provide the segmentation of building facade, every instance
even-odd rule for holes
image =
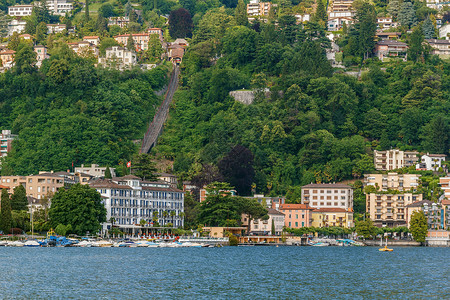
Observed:
[[[82,164],[81,167],[75,167],[75,173],[84,173],[92,176],[97,178],[100,177],[104,177],[107,167],[100,167],[100,166],[96,164],[92,164],[89,167]],[[110,167],[111,176],[116,178],[115,168]]]
[[[137,64],[137,57],[135,52],[122,47],[116,46],[112,46],[114,47],[106,48],[106,57],[99,57],[99,64],[105,67],[117,69],[119,70],[130,69]]]
[[[0,159],[7,156],[8,152],[10,152],[12,148],[12,141],[18,137],[17,135],[13,135],[10,130],[2,130],[0,136]]]
[[[131,34],[133,41],[134,41],[135,49],[137,52],[144,51],[148,50],[148,45],[149,39],[150,37],[148,33],[139,33],[135,34]],[[130,34],[125,34],[123,35],[119,35],[114,37],[115,40],[120,44],[127,47],[129,36],[130,38]]]
[[[392,150],[380,151],[374,150],[374,164],[376,170],[393,170],[405,167],[415,166],[419,159],[417,155],[420,153],[413,151],[403,151],[396,149]]]
[[[366,195],[366,209],[374,223],[375,226],[380,227],[390,227],[407,226],[407,205],[417,201],[422,201],[423,199],[422,194],[404,193],[371,193]]]
[[[376,43],[374,51],[379,60],[383,61],[387,61],[387,59],[394,58],[400,59],[406,62],[407,56],[408,45],[405,43],[399,41],[391,40],[381,40]]]
[[[440,204],[427,200],[419,201],[407,205],[407,223],[408,229],[410,226],[411,217],[414,211],[423,211],[427,221],[428,228],[434,230],[444,229],[444,210]]]
[[[310,184],[302,187],[301,194],[301,204],[307,204],[311,207],[316,208],[332,208],[353,209],[353,190],[350,186],[343,184]]]
[[[47,51],[47,47],[46,47],[42,45],[38,45],[34,47],[34,51],[36,54],[36,61],[37,59],[36,65],[39,69],[41,67],[42,63],[44,60],[49,58],[50,57]]]
[[[261,2],[258,0],[250,0],[250,2],[247,6],[247,13],[249,17],[254,17],[258,16],[262,17],[266,17],[268,16],[273,4],[270,2]]]
[[[55,174],[47,172],[41,172],[40,174],[27,176],[2,176],[0,180],[2,185],[8,186],[11,193],[14,188],[22,184],[26,190],[26,195],[35,198],[39,200],[45,197],[51,197],[59,188],[63,187],[68,184],[72,184],[75,183],[71,180]]]
[[[444,193],[444,197],[449,200],[450,200],[450,177],[446,176],[448,177],[443,177],[439,178],[440,182],[439,183]]]
[[[268,214],[269,218],[267,220],[257,219],[250,221],[250,233],[257,235],[272,235],[272,224],[273,222],[275,232],[273,233],[276,235],[281,235],[283,228],[285,225],[285,215],[277,210],[268,207]],[[242,226],[244,227],[248,226],[248,220],[247,215],[244,214],[242,217]]]
[[[8,36],[10,36],[15,32],[19,33],[19,34],[25,31],[26,21],[13,19],[8,24]]]
[[[108,26],[119,26],[120,28],[124,28],[128,26],[129,22],[130,22],[128,17],[109,17],[108,22]]]
[[[312,213],[313,208],[306,204],[282,204],[279,209],[280,212],[284,214],[285,218],[284,217],[285,226],[291,228],[295,228],[310,227],[312,223]]]
[[[364,174],[364,186],[373,186],[379,190],[385,191],[390,190],[397,190],[401,191],[405,190],[416,189],[419,184],[419,179],[421,175],[415,174],[406,174],[390,173],[386,174]]]
[[[171,187],[168,183],[154,182],[146,182],[135,176],[131,175],[110,179],[100,179],[91,181],[89,185],[97,190],[102,196],[107,213],[107,222],[102,224],[103,232],[110,230],[113,224],[123,230],[131,231],[135,229],[141,228],[141,220],[146,221],[144,226],[151,227],[156,219],[160,226],[168,225],[170,223],[175,227],[182,227],[184,224],[184,193],[180,190]]]
[[[427,153],[426,155],[422,155],[420,162],[416,165],[416,169],[418,170],[422,170],[437,171],[443,166],[442,164],[446,159],[446,155],[442,154],[431,154]]]
[[[428,43],[432,48],[431,54],[437,55],[442,59],[446,59],[450,58],[450,40],[429,39],[428,39],[426,40]]]
[[[312,221],[311,225],[314,227],[334,227],[334,226],[346,228],[350,228],[354,227],[353,215],[353,211],[341,208],[322,208],[318,209],[314,209],[312,212]]]

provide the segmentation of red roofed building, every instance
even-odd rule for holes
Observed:
[[[150,35],[147,33],[140,33],[136,34],[131,34],[132,37],[135,45],[135,48],[137,52],[141,51],[145,51],[148,50],[148,44]],[[124,46],[127,46],[128,41],[130,34],[125,34],[123,35],[119,35],[114,37],[115,40],[120,44]]]
[[[313,208],[306,204],[280,204],[279,211],[285,215],[285,226],[291,228],[295,228],[310,227],[312,222],[312,212]]]

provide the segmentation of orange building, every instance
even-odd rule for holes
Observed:
[[[278,210],[285,215],[285,226],[291,228],[295,228],[310,227],[312,222],[312,210],[314,209],[307,204],[282,204]]]

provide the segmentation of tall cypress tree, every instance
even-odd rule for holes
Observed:
[[[132,34],[130,34],[128,38],[127,45],[127,49],[133,51],[135,50],[135,45],[134,40]]]
[[[323,26],[325,26],[327,22],[328,18],[325,6],[323,0],[317,0],[317,5],[315,13],[313,19],[313,21],[319,23]]]
[[[107,166],[105,172],[105,178],[107,179],[111,179],[112,177],[112,176],[109,166]]]
[[[235,10],[235,15],[236,23],[237,25],[246,26],[248,25],[247,9],[246,5],[243,0],[239,0]]]
[[[433,23],[430,18],[429,16],[423,23],[422,25],[422,29],[424,36],[425,39],[431,39],[436,37],[435,27]]]
[[[11,195],[10,205],[12,210],[20,211],[21,210],[27,210],[28,201],[27,199],[26,192],[25,188],[21,185],[20,185],[16,187],[15,186],[13,195]]]
[[[6,189],[2,189],[1,198],[0,226],[4,233],[5,234],[9,234],[11,230],[12,217],[11,213],[11,209],[10,198],[8,193]]]

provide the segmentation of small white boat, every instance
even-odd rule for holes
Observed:
[[[91,242],[84,240],[82,241],[75,245],[75,246],[80,247],[91,247],[93,246],[92,242]]]
[[[26,247],[40,247],[40,245],[37,241],[33,240],[27,240],[24,244],[23,246]]]
[[[97,247],[112,247],[113,245],[113,243],[109,241],[101,240],[100,241],[94,242],[92,245],[92,246]]]
[[[310,246],[322,247],[326,246],[330,246],[330,244],[328,243],[322,242],[318,242],[313,244]]]
[[[10,241],[12,242],[8,242],[8,246],[13,247],[23,247],[24,245],[24,243],[20,241]]]

